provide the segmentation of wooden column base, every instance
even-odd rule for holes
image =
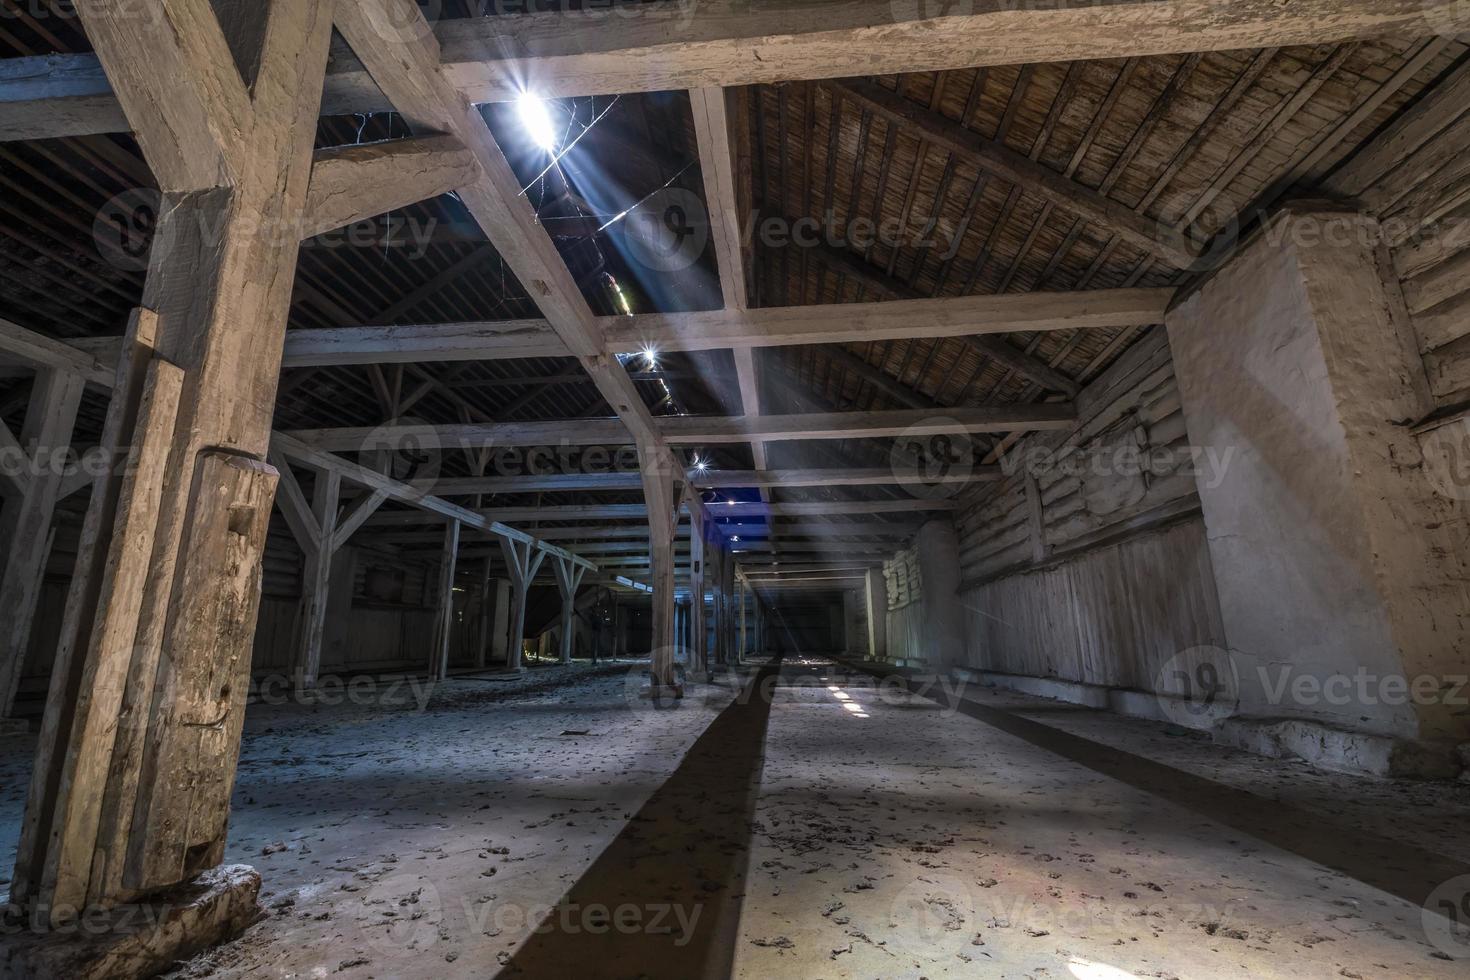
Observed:
[[[67,977],[76,980],[139,980],[153,976],[180,961],[237,936],[264,914],[257,901],[261,880],[256,870],[244,865],[226,865],[206,871],[192,881],[159,894],[147,902],[109,910],[85,912],[71,925],[44,933],[29,930],[31,920],[46,922],[46,915],[24,917],[23,911],[6,909],[5,929],[0,937],[0,980],[42,977]]]

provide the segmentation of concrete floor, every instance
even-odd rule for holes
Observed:
[[[228,858],[260,869],[271,914],[237,942],[182,967],[179,977],[366,977],[813,977],[1465,977],[1470,946],[1428,942],[1419,904],[1435,885],[1470,871],[1470,786],[1366,781],[1220,748],[1192,734],[1021,696],[967,689],[961,711],[891,688],[884,691],[816,660],[748,677],[747,695],[764,680],[775,697],[736,697],[738,682],[692,688],[678,711],[657,711],[637,696],[640,668],[535,672],[529,690],[470,678],[447,682],[420,711],[417,689],[380,690],[363,705],[255,706],[247,719]],[[32,741],[0,740],[0,867],[10,867]]]

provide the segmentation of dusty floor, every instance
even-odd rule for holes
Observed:
[[[346,705],[254,707],[247,721],[228,858],[260,869],[271,914],[240,940],[183,968],[186,977],[533,977],[1019,977],[1103,980],[1131,977],[1465,977],[1469,951],[1418,906],[1434,886],[1470,871],[1470,786],[1366,781],[1223,749],[1188,733],[1021,696],[966,689],[963,712],[815,661],[693,689],[677,711],[657,711],[636,696],[640,670],[623,666],[604,674],[537,672],[533,691],[465,678],[432,692],[403,685]],[[10,867],[30,740],[0,740],[0,869]]]

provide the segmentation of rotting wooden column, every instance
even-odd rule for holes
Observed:
[[[80,908],[107,907],[192,878],[222,859],[247,689],[264,542],[277,472],[264,462],[300,236],[292,230],[304,205],[331,27],[332,3],[276,0],[235,17],[241,36],[227,38],[208,0],[174,0],[146,17],[104,0],[78,0],[78,12],[163,192],[142,306],[125,343],[103,444],[130,448],[126,466],[117,467],[95,487],[83,528],[18,849],[11,899],[61,925]],[[240,77],[231,43],[250,65],[252,78]]]
[[[560,615],[560,663],[569,665],[572,659],[576,614],[576,595],[586,567],[567,559],[558,557],[555,561],[556,580],[562,603]]]
[[[530,584],[545,557],[545,552],[535,548],[528,542],[502,537],[501,543],[509,573],[511,588],[509,623],[507,634],[507,668],[514,670],[521,669],[527,600]]]
[[[446,523],[443,548],[438,575],[438,594],[436,608],[437,613],[433,648],[430,664],[430,677],[435,680],[442,680],[447,677],[451,641],[453,629],[453,590],[460,536],[460,522],[452,519]]]
[[[7,498],[0,512],[0,541],[7,542],[3,573],[0,577],[0,608],[6,616],[0,627],[0,717],[10,716],[17,693],[45,569],[53,540],[52,519],[63,481],[62,467],[85,383],[80,375],[55,368],[39,370],[34,381],[22,430],[17,440],[0,421],[0,445],[9,443],[9,455],[17,465],[16,472],[0,474],[0,490]]]

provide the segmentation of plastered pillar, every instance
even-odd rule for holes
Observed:
[[[1378,226],[1360,215],[1294,209],[1279,216],[1204,286],[1169,314],[1167,324],[1191,444],[1198,453],[1197,480],[1229,651],[1226,666],[1239,693],[1239,717],[1312,719],[1336,729],[1402,738],[1469,736],[1464,708],[1397,698],[1382,684],[1466,674],[1470,648],[1467,565],[1452,499],[1433,491],[1410,427],[1424,413],[1422,363],[1403,324],[1396,321],[1376,256]]]

